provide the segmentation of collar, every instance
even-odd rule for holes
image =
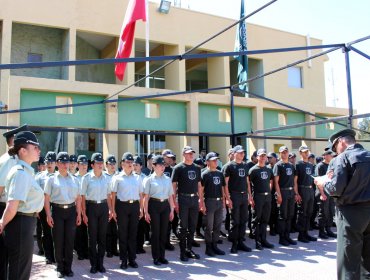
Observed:
[[[22,160],[18,160],[18,164],[22,165],[26,171],[32,175],[34,175],[34,170],[31,165],[30,165]]]

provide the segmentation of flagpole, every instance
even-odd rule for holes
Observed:
[[[146,10],[146,39],[145,43],[146,53],[146,57],[149,57],[150,55],[149,42],[149,20],[150,22],[149,15],[149,0],[145,0]],[[149,77],[150,69],[149,61],[146,61],[146,73],[145,86],[146,88],[150,88],[150,82]],[[151,152],[150,134],[148,135],[147,136],[147,154],[149,155]]]

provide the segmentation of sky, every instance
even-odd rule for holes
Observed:
[[[356,0],[352,1],[344,0],[279,0],[263,10],[247,19],[247,23],[253,23],[299,34],[306,35],[323,40],[323,44],[348,43],[360,38],[370,36],[370,0]],[[325,63],[325,74],[327,106],[344,108],[348,108],[347,87],[344,55],[340,49],[328,55],[330,60]],[[370,102],[364,102],[370,95],[370,61],[351,50],[350,55],[350,67],[352,88],[353,104],[358,113],[370,113]],[[171,0],[173,2],[181,3],[181,7],[234,19],[238,19],[240,15],[240,0]],[[271,0],[245,0],[246,15],[254,11]],[[370,56],[370,39],[364,42],[353,45],[353,46]],[[152,2],[160,2],[160,0],[155,0]]]

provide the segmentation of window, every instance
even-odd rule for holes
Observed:
[[[61,96],[57,96],[56,99],[56,106],[71,104],[73,104],[72,102],[72,98],[70,97]],[[59,114],[73,114],[73,107],[64,107],[60,108],[56,108],[56,113]]]
[[[278,113],[278,125],[281,126],[286,126],[287,124],[287,114],[285,113]]]
[[[28,53],[27,62],[32,63],[38,62],[42,62],[42,54],[32,53]]]
[[[219,122],[229,122],[227,123],[231,122],[230,110],[229,109],[219,108]]]
[[[300,67],[292,67],[288,68],[288,86],[292,88],[303,88],[302,77],[302,68]]]
[[[330,123],[326,123],[326,129],[329,130],[334,130],[335,126],[333,122],[328,122]]]
[[[153,103],[145,103],[145,117],[147,118],[151,118],[156,119],[154,118],[159,118],[160,112],[159,104]]]
[[[300,140],[292,140],[292,150],[298,150],[301,145],[302,145],[302,141]]]

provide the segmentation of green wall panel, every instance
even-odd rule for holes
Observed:
[[[278,120],[279,122],[278,114],[281,113],[286,113],[287,117],[287,125],[290,125],[300,123],[304,123],[305,121],[305,116],[303,113],[293,112],[282,111],[270,110],[264,110],[264,127],[265,129],[270,128],[279,127],[279,125]],[[275,131],[267,133],[264,134],[266,135],[279,136],[294,136],[305,137],[305,127],[300,127],[298,128],[281,130],[279,131]]]
[[[138,100],[134,100],[132,101],[124,101],[118,103],[119,113],[119,120],[118,125],[119,129],[145,130],[168,131],[178,131],[183,132],[187,131],[187,114],[186,103],[181,102],[163,101],[152,100],[149,102],[159,104],[160,111],[159,118],[145,118],[145,102]]]
[[[73,107],[73,114],[62,114],[56,113],[56,109],[38,111],[24,112],[21,113],[21,123],[26,123],[30,125],[56,127],[62,126],[69,127],[94,128],[105,128],[105,105],[103,104],[77,107]],[[21,90],[21,108],[30,108],[44,106],[56,106],[56,97],[59,96],[71,97],[73,104],[79,103],[100,101],[104,99],[102,96],[94,96],[74,94],[39,91],[25,90]]]
[[[338,124],[334,123],[334,128],[333,130],[329,129],[329,124],[325,124],[319,125],[316,126],[316,137],[319,138],[329,138],[331,134],[335,133],[335,132],[345,128],[346,127],[341,126]],[[343,121],[339,123],[346,125],[346,121]],[[316,118],[316,120],[321,120],[318,118]],[[328,117],[326,116],[321,116],[324,117]],[[330,118],[329,116],[328,118]]]
[[[213,105],[203,104],[199,104],[199,131],[205,133],[231,133],[231,122],[219,122],[219,108],[229,109],[231,107],[225,106]],[[240,107],[236,107],[234,112],[235,116],[235,132],[238,133],[250,131],[252,127],[252,113],[251,109],[247,108]]]

